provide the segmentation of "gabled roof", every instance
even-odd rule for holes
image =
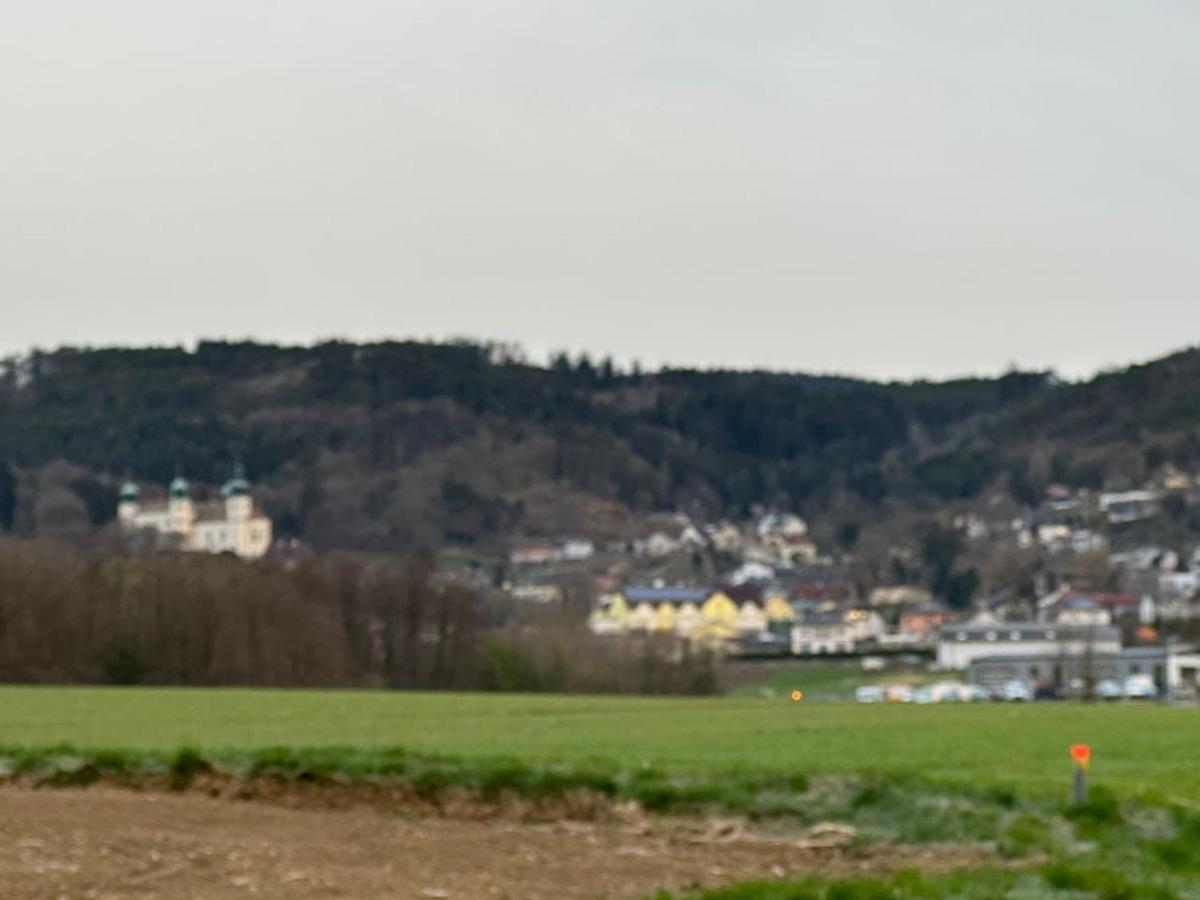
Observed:
[[[843,612],[836,610],[831,611],[819,612],[809,612],[803,615],[799,624],[813,626],[826,626],[841,625],[845,623],[845,618]]]
[[[637,604],[644,603],[654,604],[669,603],[702,603],[709,597],[711,592],[705,589],[677,587],[628,586],[621,592],[629,603]]]

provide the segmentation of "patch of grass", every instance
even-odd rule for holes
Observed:
[[[928,876],[915,871],[904,871],[888,877],[861,877],[829,880],[814,877],[795,881],[764,881],[750,882],[705,892],[680,895],[661,893],[655,900],[928,900],[948,900],[955,898],[993,899],[1006,896],[1024,877],[1021,873],[985,868],[966,873],[958,873],[942,876]]]
[[[1131,878],[1100,865],[1058,861],[1035,873],[988,867],[935,876],[913,871],[904,871],[892,876],[851,878],[830,880],[811,878],[796,881],[750,882],[710,891],[679,895],[661,892],[655,900],[993,900],[1005,897],[1045,898],[1050,897],[1101,900],[1167,900],[1181,896],[1170,887],[1155,883],[1151,874],[1144,878]]]
[[[1122,824],[1124,820],[1119,801],[1114,792],[1104,786],[1096,786],[1091,789],[1086,803],[1079,805],[1069,805],[1064,810],[1064,815],[1076,824],[1082,836],[1093,839],[1101,835],[1105,830]]]
[[[418,774],[411,782],[412,786],[419,797],[429,801],[437,801],[445,790],[453,783],[446,772],[436,769],[431,769]]]
[[[1043,869],[1043,878],[1048,886],[1058,891],[1083,893],[1101,900],[1171,900],[1177,897],[1169,888],[1149,883],[1139,883],[1112,869],[1102,865],[1084,863],[1068,860],[1057,860]]]
[[[1156,859],[1169,871],[1180,873],[1200,873],[1200,817],[1189,813],[1179,813],[1177,817],[1177,832],[1169,838],[1149,841],[1149,845]]]
[[[997,850],[1003,857],[1011,859],[1023,858],[1053,846],[1054,841],[1048,822],[1040,816],[1032,813],[1023,813],[1015,818],[1007,825],[997,841]]]
[[[193,748],[182,748],[171,759],[169,767],[170,778],[169,783],[170,789],[174,791],[182,791],[190,787],[196,776],[213,770],[212,764]]]

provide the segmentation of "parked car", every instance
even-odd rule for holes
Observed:
[[[912,688],[907,685],[888,685],[884,687],[885,693],[885,698],[887,702],[894,702],[903,703],[912,702],[914,698]]]
[[[1122,690],[1124,696],[1130,699],[1155,699],[1158,695],[1158,689],[1149,675],[1130,675],[1125,681]]]
[[[1123,694],[1122,689],[1120,684],[1114,680],[1110,679],[1103,679],[1095,686],[1095,695],[1098,699],[1105,700],[1116,700],[1121,698]]]
[[[911,696],[912,702],[919,704],[928,704],[938,702],[932,689],[927,686],[921,686],[913,690]]]
[[[929,689],[932,693],[935,702],[963,702],[972,699],[971,690],[968,686],[960,682],[944,681],[931,685]]]
[[[984,685],[970,685],[968,691],[968,700],[971,702],[988,702],[993,698],[991,693]]]
[[[1035,687],[1033,694],[1034,701],[1051,701],[1060,699],[1060,693],[1058,687],[1051,683],[1043,683]]]
[[[1005,682],[1000,688],[1000,699],[1006,702],[1028,702],[1033,699],[1033,695],[1028,686],[1022,681],[1014,679]]]
[[[876,685],[858,687],[855,692],[855,700],[860,703],[881,703],[885,701],[886,695],[884,688]]]

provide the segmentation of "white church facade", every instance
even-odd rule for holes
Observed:
[[[233,477],[221,489],[222,500],[214,503],[195,503],[191,497],[190,484],[180,476],[171,482],[166,502],[141,503],[139,486],[130,480],[122,486],[118,508],[118,521],[129,531],[152,530],[181,551],[218,553],[231,552],[244,559],[257,559],[266,554],[273,541],[273,526],[271,520],[256,510],[251,495],[251,487],[238,466]]]

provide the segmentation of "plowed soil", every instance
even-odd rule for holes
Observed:
[[[644,898],[663,888],[676,890],[788,875],[879,872],[914,866],[929,871],[971,866],[986,860],[986,854],[969,848],[881,846],[866,850],[802,847],[787,839],[765,839],[737,828],[665,820],[531,823],[500,818],[486,821],[390,814],[371,808],[329,809],[297,808],[189,794],[177,795],[102,787],[56,790],[9,787],[0,789],[0,896],[7,900],[42,898],[243,898],[251,896],[301,898],[511,898],[515,900],[563,900],[567,898]]]

